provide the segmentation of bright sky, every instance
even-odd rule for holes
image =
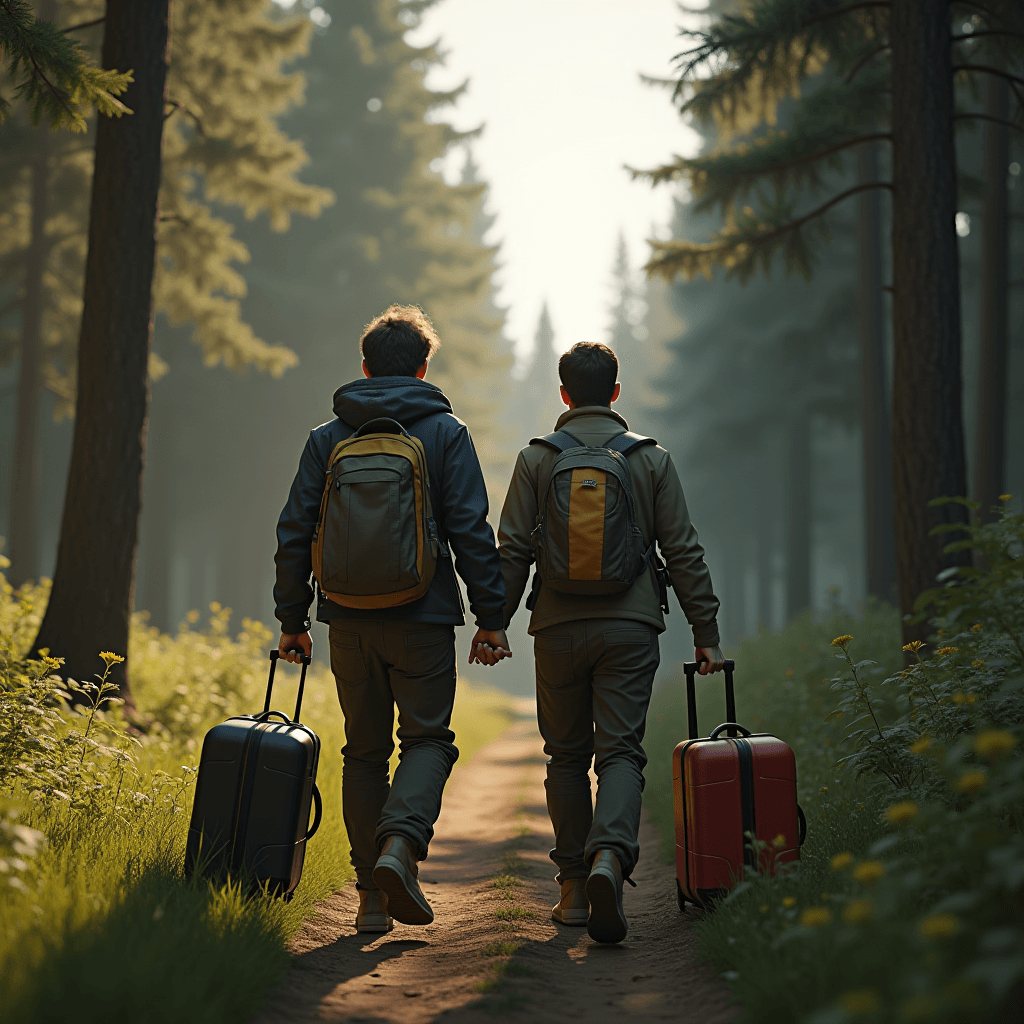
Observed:
[[[624,230],[634,268],[646,261],[652,224],[663,233],[671,211],[670,190],[632,181],[622,166],[653,167],[677,153],[693,154],[699,138],[678,119],[666,91],[641,84],[639,74],[669,77],[671,57],[684,48],[676,30],[682,19],[674,0],[444,0],[429,12],[409,40],[420,45],[440,37],[449,59],[427,79],[430,88],[448,88],[469,78],[469,91],[442,115],[461,129],[485,123],[484,135],[473,143],[474,156],[490,188],[489,211],[498,215],[490,241],[501,241],[500,304],[509,306],[507,330],[521,356],[530,351],[541,304],[547,298],[559,349],[579,340],[604,340],[607,325],[612,261],[618,231]],[[447,180],[457,180],[464,154],[457,148],[444,168]]]

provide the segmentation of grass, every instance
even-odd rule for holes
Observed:
[[[248,620],[237,635],[229,634],[230,612],[215,604],[202,628],[194,613],[176,637],[160,634],[137,615],[131,639],[132,683],[138,710],[151,721],[145,737],[131,737],[117,710],[84,714],[65,711],[52,663],[25,661],[21,654],[32,640],[47,595],[44,587],[14,593],[5,585],[0,596],[0,971],[3,981],[0,1022],[145,1020],[201,1024],[247,1020],[289,966],[288,942],[317,906],[352,875],[339,804],[343,724],[330,671],[315,664],[308,676],[302,718],[324,741],[318,781],[325,804],[323,827],[309,846],[303,878],[292,901],[245,897],[238,889],[183,879],[181,869],[195,770],[205,730],[228,715],[261,707],[272,633]],[[453,722],[463,760],[508,726],[507,702],[499,694],[460,686]],[[291,711],[297,670],[279,665],[274,705]]]
[[[964,546],[982,547],[988,570],[967,570],[924,598],[937,634],[931,647],[908,650],[915,662],[904,671],[897,614],[874,604],[859,618],[836,615],[821,623],[804,616],[778,635],[764,633],[743,643],[736,654],[737,710],[741,724],[785,738],[797,753],[800,798],[810,826],[798,870],[778,878],[749,877],[696,926],[702,951],[727,979],[751,1024],[852,1024],[862,1021],[872,1024],[993,1024],[1012,1018],[1024,997],[1024,757],[1024,517],[1005,516],[995,527],[973,528]],[[666,860],[674,853],[670,759],[673,747],[684,735],[686,718],[681,686],[662,690],[652,703],[647,747],[651,760],[645,800],[662,829]],[[717,696],[700,705],[703,736],[725,715]],[[703,690],[719,689],[721,676],[697,684]]]

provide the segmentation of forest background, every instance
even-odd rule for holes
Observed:
[[[238,3],[228,19],[181,2],[175,9],[168,94],[174,106],[166,123],[150,415],[135,606],[172,633],[188,614],[216,601],[242,616],[271,621],[273,528],[307,430],[328,416],[330,392],[359,372],[353,340],[362,324],[391,301],[418,302],[434,316],[446,345],[431,372],[470,425],[488,475],[494,523],[515,452],[531,435],[549,430],[557,413],[555,354],[577,340],[571,323],[553,323],[541,294],[534,338],[511,337],[500,291],[502,221],[473,156],[475,123],[465,123],[458,53],[443,67],[430,4],[314,3]],[[647,255],[620,244],[607,254],[606,328],[602,337],[620,354],[625,396],[618,407],[634,429],[654,435],[674,453],[723,603],[722,626],[727,646],[763,627],[777,630],[803,610],[856,609],[869,597],[895,599],[894,566],[869,579],[860,370],[864,325],[858,317],[864,211],[853,200],[835,210],[811,280],[788,274],[776,258],[771,277],[645,280],[638,268]],[[18,111],[3,126],[3,242],[0,246],[0,319],[6,363],[0,381],[0,532],[20,513],[36,530],[11,537],[12,583],[52,575],[71,445],[75,358],[87,222],[91,137],[33,129]],[[964,420],[969,461],[973,461],[981,322],[981,230],[984,207],[983,128],[974,123],[960,134],[961,207],[957,218],[963,286]],[[39,267],[37,447],[28,469],[30,488],[13,486],[22,348],[32,326],[22,303],[30,267]],[[1021,493],[1024,420],[1021,281],[1008,281],[1008,400],[1002,490]],[[686,184],[671,185],[675,214],[650,230],[659,239],[703,237],[720,225],[719,213],[699,207]],[[1010,226],[1021,219],[1020,140],[1009,132],[1005,180]],[[60,26],[87,24],[101,8],[88,0],[43,0]],[[678,612],[665,639],[665,672],[685,653],[690,637]],[[527,657],[494,676],[493,683],[525,694],[533,686]],[[34,196],[45,201],[42,258],[31,263]],[[245,62],[257,71],[246,88],[219,89],[218,77],[240,83]],[[891,365],[892,333],[883,314],[875,331]],[[211,48],[209,38],[229,25],[237,45]],[[852,183],[858,170],[851,163],[829,171],[835,181]],[[1009,267],[1020,261],[1020,232],[1010,230]],[[77,32],[84,45],[98,46],[99,25]],[[522,612],[513,634],[519,650],[528,651]],[[704,124],[704,152],[714,152],[717,129]],[[890,214],[884,200],[875,214],[884,235]],[[892,278],[884,252],[879,280]],[[40,152],[48,180],[39,184]]]

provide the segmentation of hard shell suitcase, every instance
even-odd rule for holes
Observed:
[[[689,739],[677,745],[673,757],[673,784],[675,812],[677,896],[681,910],[687,901],[708,909],[743,877],[745,867],[774,874],[784,865],[797,860],[807,826],[797,802],[796,769],[794,753],[786,743],[771,734],[754,734],[736,722],[735,699],[733,683],[734,661],[725,661],[727,722],[714,729],[708,738],[698,738],[695,685],[698,663],[685,663]]]
[[[318,735],[299,721],[308,657],[303,657],[294,717],[269,709],[279,652],[272,649],[265,706],[262,714],[235,716],[212,728],[204,739],[186,848],[185,871],[187,877],[197,871],[206,876],[240,878],[256,889],[265,886],[270,893],[289,898],[300,881],[307,841],[316,833],[322,818],[322,800],[315,782],[321,743]],[[311,804],[315,804],[315,820],[309,825]]]

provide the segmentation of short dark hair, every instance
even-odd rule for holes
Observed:
[[[558,365],[559,377],[574,406],[610,406],[617,381],[619,363],[612,349],[602,343],[579,342],[560,357]]]
[[[402,306],[395,304],[367,324],[360,339],[360,350],[371,376],[415,376],[417,370],[435,354],[440,347],[440,342],[428,316],[417,306]]]

